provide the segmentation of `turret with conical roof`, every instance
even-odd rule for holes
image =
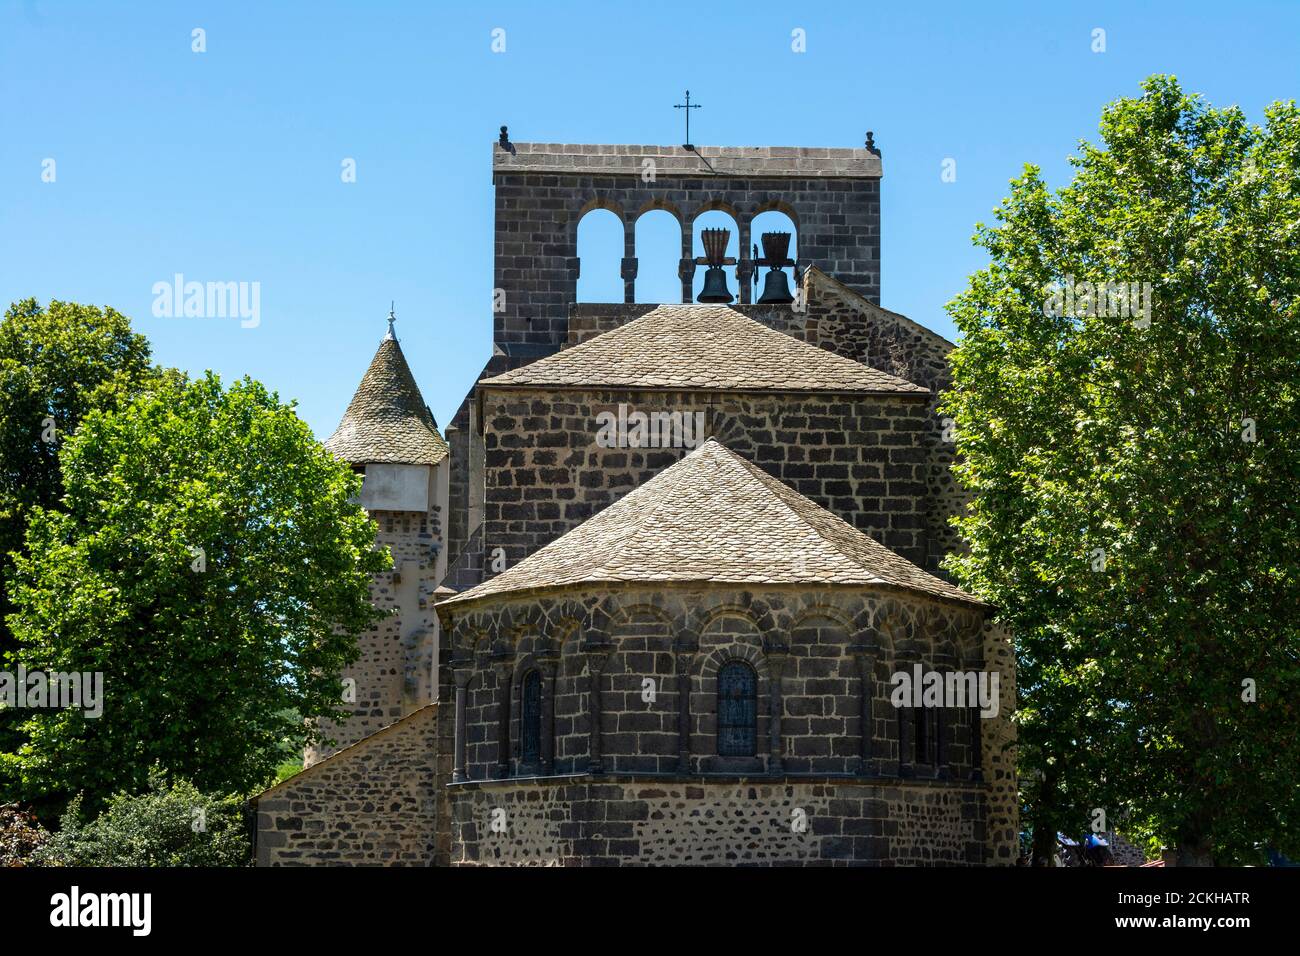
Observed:
[[[430,611],[437,586],[446,573],[447,558],[443,545],[450,465],[449,450],[420,391],[393,330],[395,315],[390,309],[388,328],[335,433],[325,442],[326,449],[364,473],[360,501],[378,525],[377,544],[391,551],[394,570],[377,575],[371,585],[373,604],[390,613],[359,638],[359,660],[345,672],[345,700],[354,713],[347,722],[322,726],[333,745],[314,748],[304,756],[307,766],[391,724],[437,698],[437,652],[439,628],[436,616]]]
[[[434,417],[425,403],[394,332],[395,313],[390,310],[388,330],[335,432],[324,444],[335,455],[355,465],[386,463],[435,466],[448,455],[448,446],[439,432]]]

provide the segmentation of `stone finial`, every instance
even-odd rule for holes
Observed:
[[[385,340],[396,340],[394,325],[395,321],[395,301],[390,301],[390,312],[388,316],[388,328],[385,336]]]
[[[516,153],[516,149],[509,139],[508,128],[506,125],[501,125],[498,144],[501,148],[511,153],[512,155]]]
[[[874,136],[874,132],[869,130],[866,134],[865,148],[877,156],[881,155],[880,149],[875,145]]]

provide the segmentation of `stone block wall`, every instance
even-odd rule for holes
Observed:
[[[439,609],[452,636],[451,665],[466,688],[464,780],[450,784],[452,863],[470,865],[864,865],[1013,864],[1017,832],[1012,715],[1015,699],[1014,664],[1006,638],[976,607],[883,589],[694,587],[668,585],[601,590],[575,587],[544,595],[506,595]],[[1000,712],[983,719],[971,709],[926,707],[931,736],[920,760],[914,710],[892,704],[890,676],[918,662],[928,669],[999,670]],[[717,669],[736,658],[748,662],[758,676],[755,758],[717,757]],[[521,680],[534,666],[542,671],[542,765],[521,761]],[[806,827],[790,829],[798,809]],[[863,740],[864,713],[872,731]]]
[[[951,386],[952,380],[948,356],[954,344],[901,314],[887,310],[814,268],[806,274],[804,286],[809,307],[806,317],[781,309],[756,310],[752,317],[775,327],[788,323],[784,330],[795,337],[925,387],[931,392],[926,408],[921,443],[927,453],[925,512],[926,559],[921,565],[931,573],[949,577],[940,566],[944,557],[962,547],[961,538],[949,523],[950,517],[963,511],[970,498],[950,470],[956,458],[954,432],[942,412],[943,392]]]
[[[982,722],[981,753],[984,780],[988,786],[988,828],[990,863],[1013,864],[1019,854],[1019,801],[1016,768],[1016,726],[1009,718]],[[985,621],[983,628],[984,661],[986,667],[1000,674],[1000,712],[1009,717],[1016,707],[1017,688],[1016,665],[1013,642],[1005,628],[992,619]]]
[[[848,866],[977,865],[984,862],[984,827],[981,791],[970,785],[934,783],[874,783],[827,780],[793,781],[629,778],[617,776],[540,783],[462,784],[452,786],[452,865],[602,866],[608,865],[781,866]]]
[[[604,390],[545,391],[479,387],[483,403],[485,463],[484,548],[504,547],[508,565],[513,565],[654,476],[690,452],[691,448],[606,448],[597,443],[600,412],[617,414],[620,403],[640,412],[704,413],[705,437],[713,437],[780,480],[921,566],[928,556],[926,494],[930,460],[920,442],[926,426],[924,400],[900,397]]]
[[[450,777],[450,725],[441,718],[441,704],[432,704],[269,790],[256,799],[256,863],[261,866],[355,865],[422,866],[446,864],[450,851],[450,820],[445,783]]]

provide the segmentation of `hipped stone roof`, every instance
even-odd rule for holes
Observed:
[[[800,341],[723,305],[662,305],[631,322],[509,372],[482,381],[483,386],[583,387],[705,389],[732,391],[799,391],[927,396],[927,389],[853,360]]]

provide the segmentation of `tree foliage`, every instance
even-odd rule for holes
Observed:
[[[0,868],[7,868],[40,865],[37,856],[50,837],[49,833],[42,827],[34,814],[21,808],[15,804],[0,806]]]
[[[13,303],[0,322],[0,668],[6,667],[16,645],[5,621],[12,610],[7,583],[12,567],[9,554],[23,549],[28,518],[35,507],[58,508],[62,490],[58,451],[90,410],[118,408],[158,378],[159,370],[151,364],[149,347],[144,337],[131,331],[129,319],[114,310],[54,300],[45,308],[33,298]],[[0,751],[14,749],[20,743],[14,712],[0,713]],[[0,800],[15,796],[10,781],[0,776]]]
[[[1177,848],[1185,863],[1257,861],[1264,843],[1293,852],[1300,847],[1300,710],[1300,577],[1297,554],[1300,507],[1300,116],[1294,103],[1272,104],[1262,126],[1249,124],[1237,108],[1214,109],[1167,77],[1152,77],[1140,97],[1117,100],[1102,113],[1100,146],[1083,143],[1071,184],[1053,193],[1030,165],[996,211],[997,225],[977,227],[976,240],[991,260],[949,306],[961,333],[947,409],[957,422],[960,479],[975,493],[973,506],[959,524],[971,547],[949,565],[963,582],[999,606],[1017,641],[1023,789],[1027,812],[1039,832],[1081,831],[1101,808],[1108,824]],[[1147,316],[1124,315],[1112,297],[1087,294],[1105,283],[1151,283],[1151,307]],[[1074,308],[1060,308],[1064,288],[1071,287]]]
[[[169,776],[191,780],[204,792],[246,792],[272,779],[287,739],[298,747],[316,737],[314,717],[344,718],[340,671],[356,657],[356,636],[378,616],[369,599],[370,576],[391,563],[387,552],[375,548],[375,527],[356,502],[360,478],[321,447],[291,407],[248,378],[225,388],[212,373],[194,383],[169,378],[118,411],[90,411],[61,451],[63,494],[60,510],[35,507],[11,585],[16,610],[8,621],[20,644],[16,659],[30,671],[103,672],[104,714],[96,719],[76,709],[24,711],[26,743],[1,759],[18,776],[28,800],[84,794],[92,811],[113,792],[142,792],[155,763]]]
[[[27,515],[34,506],[55,507],[62,491],[57,452],[90,410],[118,408],[157,376],[145,338],[131,331],[129,320],[114,310],[53,300],[45,309],[32,298],[12,304],[0,324],[0,555],[21,548]]]

